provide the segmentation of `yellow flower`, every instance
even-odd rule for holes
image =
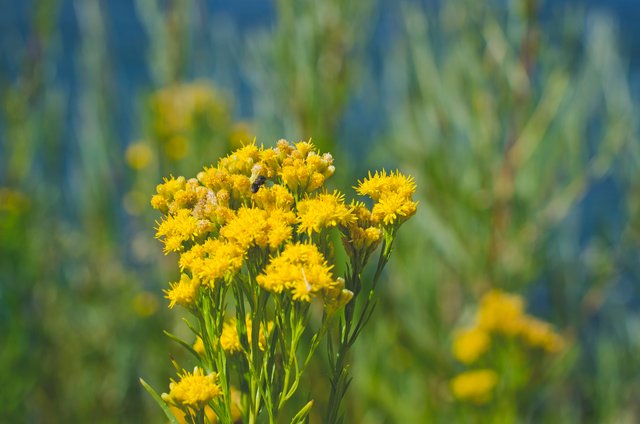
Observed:
[[[356,189],[359,195],[366,195],[370,197],[376,202],[372,211],[372,218],[374,222],[381,222],[385,225],[398,225],[404,222],[416,212],[417,203],[413,201],[411,197],[414,193],[416,188],[415,182],[412,177],[403,175],[398,170],[387,175],[386,171],[382,170],[372,175],[369,173],[368,177],[361,181]]]
[[[253,196],[253,200],[258,207],[267,211],[271,211],[277,209],[289,211],[293,207],[294,199],[290,192],[284,187],[278,184],[275,184],[270,187],[264,187],[257,191]]]
[[[269,212],[262,209],[256,208],[241,207],[234,218],[230,219],[228,223],[220,229],[220,234],[244,252],[246,252],[253,246],[264,248],[269,247],[275,250],[283,243],[291,239],[292,233],[292,229],[291,225],[295,222],[295,215],[291,212],[276,210]]]
[[[333,194],[325,193],[319,194],[313,197],[309,197],[297,203],[299,225],[298,229],[298,233],[302,233],[307,232],[309,236],[314,232],[318,233],[325,229],[341,226],[345,226],[355,221],[356,217],[351,213],[351,209],[344,204],[344,195],[335,190]]]
[[[235,244],[219,239],[209,239],[202,245],[196,245],[188,252],[181,255],[180,264],[191,271],[196,276],[202,280],[202,283],[209,287],[213,287],[217,281],[227,281],[235,275],[243,265],[244,257],[244,251]]]
[[[181,274],[180,282],[174,283],[170,283],[170,289],[164,291],[166,294],[165,298],[170,300],[169,308],[172,309],[177,304],[186,307],[188,307],[193,304],[197,296],[200,283],[197,278],[191,278],[185,274]]]
[[[532,317],[527,317],[523,320],[521,332],[523,337],[531,346],[541,348],[550,353],[555,353],[561,351],[564,347],[565,343],[563,338],[553,330],[550,324]]]
[[[184,158],[187,155],[189,147],[189,140],[184,135],[178,134],[169,138],[164,146],[164,150],[166,155],[169,159],[177,161]]]
[[[128,165],[135,170],[141,170],[145,168],[150,164],[153,159],[153,153],[149,145],[144,142],[139,141],[128,146],[125,153],[125,157]]]
[[[345,280],[340,277],[337,280],[335,285],[325,291],[324,304],[325,309],[328,315],[332,315],[345,305],[350,302],[354,295],[353,292],[345,288]]]
[[[453,394],[458,400],[467,401],[471,401],[479,404],[488,402],[491,398],[492,392],[498,381],[498,377],[495,371],[487,369],[468,371],[460,374],[451,380],[450,384]]]
[[[414,194],[416,187],[415,180],[410,176],[405,176],[398,171],[392,172],[387,176],[386,170],[378,171],[372,176],[369,171],[368,177],[361,181],[356,189],[359,194],[371,197],[374,201],[378,201],[382,195],[390,193],[395,193],[402,197],[407,198]]]
[[[152,197],[151,203],[154,208],[159,210],[164,214],[168,213],[170,205],[173,201],[174,194],[180,190],[184,189],[187,180],[181,176],[177,178],[172,177],[168,178],[164,178],[164,183],[158,185],[156,189],[158,193]]]
[[[220,339],[221,346],[223,350],[231,354],[242,351],[242,347],[237,329],[237,323],[235,319],[230,319],[229,321],[223,324],[223,330]],[[260,336],[258,341],[258,345],[261,350],[264,350],[266,346],[266,335],[271,329],[273,323],[269,323],[266,333],[263,325],[260,325]],[[252,342],[252,320],[247,316],[246,321],[247,340],[250,345]]]
[[[513,336],[518,334],[522,327],[522,320],[524,316],[524,302],[521,296],[512,294],[508,294],[499,290],[494,289],[485,294],[481,300],[477,320],[480,327],[488,331],[494,331]]]
[[[165,254],[174,251],[181,251],[183,248],[183,243],[187,241],[192,240],[198,235],[198,220],[191,215],[191,211],[187,209],[181,209],[176,214],[165,217],[158,227],[155,237],[161,239],[165,245]]]
[[[378,201],[374,206],[372,212],[372,217],[375,222],[382,222],[386,225],[391,225],[395,223],[399,224],[405,221],[416,213],[417,203],[413,201],[408,197],[403,195],[399,192],[392,191],[390,192],[384,193],[380,196]]]
[[[220,169],[224,169],[230,174],[241,174],[247,176],[247,177],[251,175],[251,171],[255,163],[257,163],[260,159],[260,150],[253,142],[236,150],[224,158],[220,159],[218,166]]]
[[[454,356],[460,361],[466,364],[470,364],[476,361],[480,356],[486,352],[490,345],[490,336],[485,330],[479,327],[473,327],[471,328],[457,331],[454,337],[453,348]]]
[[[181,381],[177,382],[171,379],[169,394],[163,393],[162,397],[166,402],[183,407],[189,407],[195,409],[201,409],[204,405],[222,394],[220,387],[217,382],[218,377],[216,373],[211,373],[206,376],[201,368],[195,367],[193,373],[185,371],[179,376]]]
[[[203,340],[198,336],[197,336],[195,341],[192,347],[193,347],[194,351],[200,355],[200,356],[204,356],[206,352]]]
[[[296,243],[287,245],[282,253],[278,256],[273,258],[266,268],[263,274],[259,275],[256,280],[260,286],[269,291],[279,293],[286,289],[291,291],[294,300],[300,300],[309,302],[312,295],[317,295],[332,288],[337,284],[331,275],[331,267],[326,262],[323,256],[313,244]]]
[[[382,239],[382,230],[376,225],[374,225],[371,211],[366,207],[364,203],[352,201],[350,206],[352,213],[357,219],[347,224],[343,229],[345,235],[342,239],[343,244],[348,254],[352,257],[358,255],[363,257],[374,250]]]
[[[323,186],[324,182],[336,171],[333,165],[333,157],[329,154],[319,155],[312,143],[304,142],[300,142],[295,144],[293,149],[288,145],[288,141],[280,140],[277,148],[279,152],[287,152],[282,162],[279,172],[279,176],[287,187],[294,193],[311,192]]]

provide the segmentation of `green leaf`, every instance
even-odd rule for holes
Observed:
[[[154,389],[150,386],[140,377],[140,382],[148,393],[151,395],[156,402],[162,409],[169,420],[170,424],[179,424],[179,422],[173,414],[170,409],[166,402],[160,397]]]
[[[314,402],[313,400],[310,400],[291,420],[291,424],[296,424],[305,422],[305,418],[309,413]]]
[[[184,347],[187,350],[194,355],[196,359],[200,359],[200,357],[197,352],[193,349],[193,347],[186,342],[179,338],[173,334],[165,330],[163,330],[164,334],[172,340]]]

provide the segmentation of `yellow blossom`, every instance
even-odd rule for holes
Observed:
[[[368,177],[361,181],[356,189],[359,194],[371,197],[374,201],[378,201],[382,195],[394,192],[403,197],[407,198],[414,194],[416,187],[415,180],[410,176],[406,176],[397,171],[391,172],[388,176],[386,170],[376,171],[375,175],[368,174]]]
[[[524,301],[520,296],[512,294],[508,294],[498,290],[491,290],[483,296],[481,301],[477,319],[479,326],[488,331],[495,331],[509,335],[515,335],[520,332],[522,325],[522,319],[524,315]]]
[[[220,159],[219,168],[224,169],[231,174],[242,174],[250,177],[252,168],[256,162],[258,162],[260,157],[259,152],[259,148],[253,143],[242,147],[242,148],[236,150],[224,158]]]
[[[181,176],[177,178],[172,177],[168,178],[164,178],[164,183],[158,185],[156,189],[158,193],[152,197],[151,203],[154,208],[160,210],[162,213],[167,214],[169,210],[169,206],[173,201],[174,194],[180,190],[184,189],[187,180]]]
[[[319,194],[313,197],[309,197],[299,202],[297,206],[299,223],[298,232],[302,233],[306,232],[310,235],[314,232],[318,233],[325,229],[341,226],[345,226],[357,219],[351,212],[351,209],[344,204],[344,195],[335,190],[333,194],[325,193]]]
[[[165,393],[162,394],[162,399],[171,404],[183,407],[189,407],[197,410],[202,408],[208,402],[222,395],[221,389],[217,382],[218,378],[217,373],[211,373],[206,376],[201,368],[195,367],[193,373],[185,371],[179,376],[181,381],[177,382],[171,379],[169,394]]]
[[[193,347],[194,351],[200,355],[200,356],[204,356],[206,352],[205,349],[204,343],[201,337],[197,336],[195,341],[192,347]]]
[[[192,273],[200,278],[205,285],[212,287],[217,281],[224,280],[229,280],[242,266],[244,258],[244,251],[235,244],[226,242],[219,239],[208,239],[203,245],[201,250],[198,249],[191,260],[190,267]],[[197,254],[201,254],[198,258]]]
[[[180,280],[176,283],[170,283],[170,289],[164,291],[166,294],[166,298],[170,300],[169,308],[172,309],[177,304],[186,307],[192,305],[196,298],[200,284],[199,280],[196,278],[191,278],[185,274],[181,274]]]
[[[395,223],[401,223],[405,221],[410,217],[415,214],[417,207],[417,203],[413,201],[408,197],[403,195],[399,192],[392,191],[390,192],[384,193],[379,197],[378,201],[374,206],[372,212],[372,217],[375,222],[381,222],[387,225],[391,225]]]
[[[487,351],[490,345],[490,336],[486,331],[479,327],[472,327],[467,329],[457,331],[454,337],[453,348],[454,356],[460,361],[466,364],[470,364],[476,361],[481,355]]]
[[[290,192],[284,187],[278,184],[275,184],[270,187],[264,187],[253,194],[253,200],[258,207],[267,211],[271,211],[277,209],[289,211],[293,207],[294,199]]]
[[[223,330],[220,339],[220,343],[223,350],[231,354],[242,351],[242,347],[237,329],[237,321],[234,319],[230,319],[229,321],[223,324]],[[266,336],[271,329],[273,324],[269,322],[266,332],[263,325],[260,325],[260,334],[258,342],[258,345],[261,350],[264,350],[266,346]],[[247,340],[250,346],[252,342],[252,320],[247,316],[246,321]]]
[[[309,302],[312,295],[317,295],[335,286],[336,282],[331,275],[331,267],[326,262],[323,256],[313,244],[296,243],[287,245],[282,253],[278,256],[273,258],[266,268],[264,273],[257,277],[258,284],[266,290],[279,293],[286,289],[291,291],[294,300],[300,300]]]
[[[128,164],[132,169],[137,170],[141,170],[145,168],[150,164],[153,159],[153,153],[149,145],[144,142],[139,141],[128,146],[125,152],[125,158]]]
[[[174,215],[167,216],[159,225],[156,233],[156,237],[162,240],[165,245],[165,254],[174,251],[181,251],[183,248],[183,243],[187,241],[192,240],[198,235],[198,220],[191,215],[191,211],[187,209],[181,209]]]
[[[350,302],[354,295],[353,292],[345,288],[345,281],[343,278],[339,277],[334,285],[325,291],[324,304],[325,309],[328,315],[332,315],[345,305]]]
[[[451,388],[454,395],[458,400],[469,401],[480,404],[488,402],[491,398],[492,392],[498,381],[498,377],[495,371],[487,369],[476,370],[464,372],[460,374],[451,380]]]
[[[550,324],[532,317],[526,317],[523,321],[521,331],[524,340],[532,346],[541,348],[550,353],[555,353],[561,351],[564,346],[564,339],[554,331]]]
[[[278,142],[278,149],[281,151],[286,151],[287,155],[283,160],[279,171],[279,175],[286,186],[294,193],[311,192],[318,189],[323,186],[324,182],[334,173],[333,159],[330,154],[319,155],[312,143],[304,142],[295,143],[293,150],[286,141],[282,140]]]

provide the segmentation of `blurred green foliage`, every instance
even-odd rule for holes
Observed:
[[[169,354],[181,355],[160,330],[182,331],[166,312],[161,290],[174,276],[152,235],[155,218],[147,201],[164,174],[192,174],[241,141],[274,142],[277,138],[310,139],[334,153],[365,145],[355,164],[337,162],[346,184],[362,164],[398,167],[416,177],[421,199],[417,215],[397,242],[375,316],[353,351],[354,379],[346,401],[347,422],[486,422],[491,404],[475,405],[454,400],[448,382],[464,368],[450,353],[454,329],[470,323],[482,293],[494,287],[528,296],[531,313],[553,323],[571,347],[550,365],[545,381],[529,380],[523,401],[490,415],[495,422],[634,422],[639,419],[640,321],[637,305],[640,192],[637,106],[631,97],[624,59],[619,55],[611,23],[603,19],[568,12],[554,25],[539,23],[539,4],[533,0],[499,2],[449,1],[431,15],[411,2],[400,2],[400,28],[382,57],[383,82],[373,77],[369,58],[377,3],[365,2],[277,0],[274,27],[241,37],[239,59],[252,87],[252,126],[235,122],[234,91],[199,82],[215,101],[205,101],[205,112],[167,136],[165,114],[155,100],[160,92],[175,100],[180,89],[195,84],[191,64],[200,53],[195,41],[197,4],[138,0],[135,10],[148,38],[150,86],[136,93],[131,139],[122,140],[114,71],[107,39],[105,3],[73,1],[81,38],[73,61],[77,78],[73,96],[55,75],[55,63],[64,52],[57,22],[59,2],[35,2],[28,39],[16,48],[19,73],[0,77],[0,422],[159,422],[160,414],[137,382],[142,374],[156,388],[168,384]],[[383,103],[385,133],[370,140],[349,140],[343,128],[350,102],[356,97]],[[493,368],[503,370],[530,366],[507,356]],[[324,364],[317,363],[311,382],[324,385]],[[323,399],[317,399],[312,422],[321,422]],[[181,154],[172,157],[166,145],[182,146]]]

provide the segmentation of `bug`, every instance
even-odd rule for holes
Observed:
[[[262,185],[266,182],[267,178],[263,175],[259,175],[251,185],[251,189],[252,193],[256,193]]]

